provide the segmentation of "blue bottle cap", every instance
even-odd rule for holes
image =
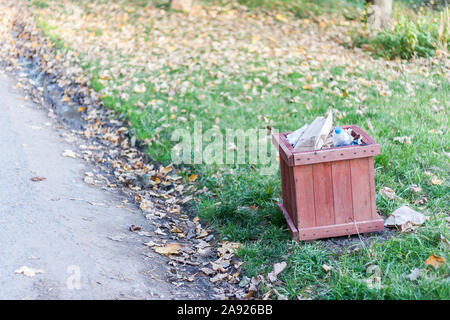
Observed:
[[[335,127],[334,131],[335,131],[336,134],[340,134],[342,130],[340,127]]]

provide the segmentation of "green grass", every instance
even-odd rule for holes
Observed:
[[[37,19],[37,23],[38,27],[42,30],[43,34],[53,43],[54,47],[56,50],[60,50],[67,49],[67,46],[55,32],[56,28],[52,26],[51,26],[45,21],[41,19]],[[39,5],[39,7],[43,8],[47,8],[44,6]]]
[[[36,0],[32,2],[32,4],[41,8],[47,8],[48,6],[48,4],[44,1],[42,1]]]
[[[195,121],[201,121],[205,130],[217,125],[219,130],[249,128],[262,129],[269,125],[282,131],[293,130],[323,114],[331,107],[337,111],[336,124],[355,124],[365,129],[382,147],[382,154],[375,158],[376,190],[388,185],[403,199],[389,200],[377,195],[377,210],[386,217],[403,203],[415,208],[414,201],[425,195],[429,201],[419,209],[431,216],[426,224],[410,234],[395,233],[393,237],[385,241],[376,237],[356,251],[331,250],[327,241],[302,242],[296,243],[291,241],[283,218],[276,205],[280,200],[281,193],[279,172],[268,176],[260,175],[253,165],[197,165],[188,167],[189,171],[199,173],[196,189],[206,188],[206,192],[198,196],[194,205],[200,217],[219,232],[221,239],[241,242],[244,246],[237,252],[243,261],[243,273],[249,277],[270,271],[274,262],[286,261],[289,265],[280,277],[282,284],[276,289],[290,298],[339,299],[450,299],[448,262],[436,270],[423,264],[429,255],[434,254],[449,260],[449,250],[440,237],[450,238],[447,218],[449,210],[448,155],[450,151],[448,125],[449,92],[450,86],[441,65],[430,66],[428,74],[408,72],[400,73],[374,68],[368,71],[341,66],[316,65],[309,70],[322,85],[310,91],[302,88],[309,74],[301,69],[298,61],[292,61],[292,72],[280,72],[274,84],[263,69],[270,61],[248,61],[253,71],[243,70],[220,81],[213,75],[216,70],[162,67],[153,74],[133,74],[138,83],[146,83],[146,94],[134,93],[130,85],[126,101],[113,90],[105,93],[102,99],[105,106],[116,111],[118,117],[129,120],[132,132],[138,139],[149,141],[147,152],[152,159],[168,164],[172,161],[171,154],[174,143],[170,138],[173,131],[179,128],[193,129]],[[148,82],[149,78],[190,81],[192,88],[183,95],[170,95]],[[108,83],[100,79],[101,68],[98,64],[90,62],[83,66],[91,76],[91,87],[102,92]],[[363,280],[368,279],[367,267],[375,264],[381,269],[382,275],[380,289],[370,289]],[[416,267],[424,270],[422,277],[414,282],[405,277]],[[411,136],[412,144],[404,145],[394,142],[394,137]],[[428,171],[445,182],[441,185],[431,185]],[[413,183],[423,187],[422,194],[413,194],[408,188]],[[115,85],[123,85],[124,78],[109,80]],[[328,87],[333,81],[337,81],[335,94]],[[357,85],[361,79],[374,82],[369,85]],[[323,271],[322,264],[334,267],[330,272]],[[255,91],[246,91],[245,86],[248,82]],[[379,90],[376,84],[385,84],[384,90]],[[115,61],[122,64],[126,65],[127,61]],[[369,120],[374,129],[369,130]],[[139,103],[147,107],[138,107]]]
[[[444,153],[449,151],[448,119],[446,113],[434,113],[433,105],[443,106],[448,110],[448,94],[450,87],[447,79],[436,73],[428,78],[417,76],[404,76],[388,82],[392,97],[381,96],[374,88],[367,88],[366,113],[363,118],[356,114],[356,105],[350,106],[348,97],[329,95],[319,88],[311,92],[298,87],[288,90],[282,85],[275,86],[274,91],[281,94],[277,97],[269,96],[239,105],[222,97],[224,91],[238,97],[243,94],[241,86],[219,86],[212,90],[204,90],[204,83],[193,84],[207,97],[201,100],[195,95],[170,100],[167,96],[155,93],[139,99],[146,101],[161,100],[165,104],[176,105],[180,114],[193,113],[206,129],[214,123],[216,117],[220,117],[222,128],[259,128],[263,126],[258,117],[262,112],[273,121],[272,126],[283,130],[292,130],[322,114],[331,106],[347,114],[338,123],[352,123],[367,129],[367,120],[375,127],[370,134],[382,147],[382,155],[375,158],[376,176],[376,189],[386,186],[392,187],[403,200],[388,200],[377,195],[377,209],[386,216],[404,203],[414,207],[413,202],[419,198],[407,188],[414,183],[422,187],[429,202],[420,210],[431,214],[432,218],[428,225],[409,235],[397,235],[384,243],[375,243],[368,248],[353,254],[331,254],[322,241],[312,244],[291,244],[284,220],[276,205],[280,197],[280,176],[262,176],[248,165],[235,166],[232,174],[227,174],[227,167],[199,165],[191,168],[201,176],[197,188],[205,187],[210,191],[199,197],[197,208],[199,215],[219,231],[223,239],[242,242],[246,245],[238,252],[244,262],[243,269],[248,276],[269,272],[273,262],[287,260],[290,268],[283,274],[283,290],[291,299],[298,296],[327,299],[449,299],[448,266],[436,271],[427,268],[426,276],[414,283],[405,277],[413,268],[424,268],[424,261],[431,253],[449,259],[448,250],[439,243],[439,234],[449,237],[448,224],[444,219],[449,207],[448,158]],[[105,97],[104,104],[127,115],[139,139],[151,139],[160,126],[158,119],[172,114],[165,109],[149,109],[138,111],[114,97]],[[185,124],[176,123],[158,132],[159,144],[150,145],[148,153],[153,158],[169,164],[171,150],[170,131]],[[364,282],[366,266],[371,263],[377,263],[383,272],[382,289],[368,289]],[[292,106],[288,101],[293,96],[301,97],[301,101],[312,101],[313,109],[309,111],[301,105]],[[425,172],[430,170],[445,182],[443,186],[431,185]],[[402,145],[392,141],[397,136],[412,136],[412,145]],[[374,73],[359,76],[386,81],[382,74]],[[322,269],[323,262],[335,267],[329,276]],[[413,84],[416,96],[409,95],[404,84]],[[206,75],[201,72],[189,76],[199,78]],[[176,75],[186,70],[170,70]],[[342,73],[342,69],[336,68],[336,75]],[[304,75],[297,74],[286,77],[299,77]],[[135,97],[131,94],[131,104]],[[189,121],[187,127],[193,127]],[[436,133],[429,133],[432,128]]]
[[[448,250],[439,241],[440,233],[448,238],[448,226],[444,219],[449,207],[448,186],[432,186],[428,184],[429,178],[423,173],[433,167],[440,168],[435,173],[444,179],[448,179],[448,162],[441,150],[448,150],[448,132],[441,136],[428,134],[431,127],[446,131],[447,119],[445,115],[434,114],[430,109],[429,99],[435,98],[446,105],[449,87],[446,79],[440,78],[443,87],[430,88],[425,79],[404,78],[390,83],[393,92],[391,101],[374,93],[367,104],[369,111],[365,120],[351,113],[342,119],[340,123],[355,123],[365,128],[369,118],[375,129],[371,134],[382,146],[382,153],[375,161],[377,190],[386,185],[391,187],[405,200],[393,201],[377,196],[377,206],[379,211],[387,215],[404,203],[410,204],[419,197],[408,190],[409,185],[416,183],[424,188],[424,193],[429,199],[427,206],[421,210],[432,214],[432,219],[428,225],[409,235],[397,235],[384,243],[376,243],[358,253],[332,255],[321,240],[313,245],[304,243],[293,245],[289,242],[283,219],[275,206],[279,196],[279,176],[265,177],[243,167],[231,176],[224,176],[219,179],[204,179],[201,183],[217,194],[217,199],[203,197],[198,208],[202,217],[216,226],[224,238],[247,243],[238,253],[245,262],[243,268],[250,276],[269,271],[273,262],[288,259],[290,268],[283,275],[285,293],[291,298],[299,296],[326,299],[446,299],[450,298],[447,267],[437,271],[428,268],[425,276],[417,282],[412,282],[405,277],[413,268],[423,268],[425,259],[432,253],[449,259]],[[382,289],[368,289],[364,283],[366,266],[371,263],[377,263],[383,272]],[[402,81],[409,82],[417,81],[420,94],[411,98],[401,85]],[[400,135],[413,135],[412,145],[404,146],[393,143],[393,138]],[[334,266],[334,271],[328,276],[322,269],[322,263]],[[318,91],[318,105],[328,104]],[[322,114],[323,110],[311,112],[314,116]],[[248,209],[253,205],[259,206],[257,210]],[[284,128],[290,128],[286,120]],[[340,105],[338,99],[334,105]]]

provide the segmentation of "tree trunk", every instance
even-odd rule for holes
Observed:
[[[190,11],[192,4],[193,1],[191,0],[170,0],[170,8],[174,10],[178,10],[187,12]]]
[[[367,9],[367,17],[368,15],[367,21],[369,25],[373,30],[378,30],[391,27],[392,11],[392,0],[365,0],[369,5]]]

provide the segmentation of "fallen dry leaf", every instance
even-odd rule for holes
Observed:
[[[62,156],[66,157],[77,158],[77,154],[74,151],[67,149],[63,152]]]
[[[283,261],[284,262],[279,263],[275,263],[274,266],[273,271],[272,271],[268,274],[268,278],[271,282],[275,282],[277,280],[277,276],[286,268],[287,264],[287,263]]]
[[[156,252],[162,255],[174,255],[179,254],[180,244],[176,243],[170,243],[165,246],[161,247],[154,247],[155,252]]]
[[[394,190],[390,188],[385,186],[379,190],[379,194],[380,194],[386,197],[391,200],[393,200],[399,198],[396,194]]]
[[[228,277],[229,275],[226,273],[218,273],[217,275],[211,278],[210,277],[210,281],[214,283],[222,280]]]
[[[392,140],[395,142],[400,142],[398,143],[403,144],[407,145],[411,144],[411,138],[407,136],[403,136],[401,137],[396,137]]]
[[[433,185],[441,185],[443,184],[443,180],[440,179],[436,176],[432,176],[430,180],[430,184]]]
[[[47,179],[45,177],[41,177],[37,176],[36,177],[32,177],[31,180],[31,181],[36,182],[43,181]]]
[[[158,244],[152,241],[147,242],[143,243],[145,246],[152,247],[158,246]]]
[[[445,259],[442,257],[437,256],[433,254],[426,259],[424,263],[427,265],[431,265],[432,266],[436,269],[440,268],[445,262]]]
[[[412,184],[409,188],[412,192],[417,193],[418,193],[422,192],[422,188],[415,184]]]
[[[209,268],[205,267],[201,268],[200,267],[200,271],[201,271],[207,275],[210,276],[214,274],[215,272],[215,271]]]
[[[414,204],[418,205],[422,205],[428,202],[427,196],[426,198],[425,196],[421,198],[415,201],[414,200]]]
[[[262,296],[262,300],[269,300],[272,293],[273,293],[273,289],[271,289]],[[251,298],[254,294],[255,292],[253,291],[248,291],[250,292],[246,295],[248,296],[247,299]],[[250,293],[251,292],[251,295],[249,295]]]
[[[206,230],[202,228],[196,228],[196,234],[197,234],[196,238],[199,239],[206,237],[209,233],[208,230]]]
[[[288,19],[284,16],[281,14],[277,14],[275,18],[276,18],[276,20],[283,22],[288,22]]]
[[[159,172],[164,175],[165,175],[171,171],[172,169],[172,168],[170,165],[166,167],[162,166],[160,167]]]
[[[146,199],[141,199],[139,206],[142,211],[145,212],[151,212],[154,210],[152,210],[154,206],[153,202],[150,201]]]
[[[136,231],[140,231],[141,229],[141,227],[140,226],[132,225],[131,225],[129,229],[129,230],[133,232]]]
[[[286,295],[280,294],[274,287],[273,291],[276,295],[277,296],[277,300],[288,300],[288,297]]]
[[[327,272],[331,271],[333,268],[334,267],[324,264],[323,263],[322,268],[323,270]]]
[[[160,235],[168,235],[158,227],[154,232],[155,234]]]

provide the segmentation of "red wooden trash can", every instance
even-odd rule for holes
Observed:
[[[295,152],[285,137],[291,132],[272,134],[273,143],[279,148],[282,188],[282,202],[279,206],[284,215],[292,235],[297,240],[309,240],[384,230],[384,221],[379,216],[376,211],[374,171],[374,156],[380,154],[380,146],[358,126],[350,125],[342,128],[350,128],[356,133],[360,135],[365,145],[357,145],[302,152]]]

